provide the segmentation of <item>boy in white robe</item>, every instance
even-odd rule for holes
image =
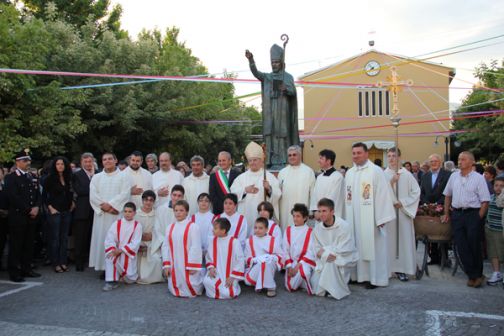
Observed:
[[[159,250],[154,252],[152,250],[152,241],[154,225],[155,221],[156,211],[153,207],[155,203],[156,195],[152,190],[145,190],[142,195],[142,206],[136,213],[135,219],[142,225],[142,240],[138,254],[138,278],[137,283],[142,284],[149,284],[163,281],[162,272],[162,265],[161,254]]]
[[[391,184],[393,190],[394,200],[394,206],[398,211],[399,227],[395,221],[388,225],[387,236],[388,240],[390,267],[390,271],[395,272],[400,281],[408,281],[408,275],[412,275],[416,273],[417,264],[416,261],[416,244],[414,226],[414,221],[418,207],[421,191],[419,186],[412,174],[408,172],[405,168],[401,168],[396,174],[395,170],[400,159],[401,154],[398,148],[399,160],[396,155],[396,148],[391,148],[387,150],[388,167],[385,171],[386,178]],[[398,195],[395,194],[398,186]],[[399,248],[397,252],[397,242]]]
[[[316,265],[313,253],[313,246],[312,233],[313,229],[306,224],[309,214],[307,206],[299,203],[294,205],[291,211],[294,225],[288,226],[283,239],[283,254],[285,261],[285,287],[290,292],[294,291],[300,288],[307,290],[308,294],[312,295],[313,293],[310,282],[311,275],[313,270]]]
[[[274,237],[267,234],[268,230],[268,219],[261,217],[256,219],[254,226],[254,235],[248,238],[245,249],[246,265],[245,285],[254,286],[256,291],[259,292],[266,288],[268,297],[272,297],[276,296],[276,285],[274,277],[276,272],[282,269],[282,265],[281,250],[278,243]]]
[[[203,286],[203,277],[201,273],[202,264],[201,238],[198,226],[188,218],[189,204],[183,200],[179,200],[174,206],[175,222],[169,225],[166,231],[166,235],[162,247],[163,269],[168,282],[168,287],[171,294],[177,297],[195,297],[202,294]]]
[[[172,206],[178,202],[179,200],[183,200],[185,194],[184,189],[181,185],[175,185],[172,189],[170,195],[170,201],[156,208],[156,212],[157,214],[155,220],[151,249],[153,253],[157,252],[161,253],[161,247],[165,237],[167,227],[174,222],[175,218]]]
[[[318,211],[321,221],[316,224],[313,233],[313,250],[316,257],[316,266],[311,279],[311,284],[314,294],[318,296],[324,296],[327,294],[338,300],[350,295],[348,284],[351,272],[350,268],[354,266],[358,259],[358,255],[353,237],[352,227],[349,223],[338,217],[334,217],[334,201],[323,197],[318,203]]]
[[[207,297],[218,299],[228,299],[237,297],[241,291],[239,281],[244,279],[244,258],[242,249],[238,240],[228,234],[232,224],[225,218],[220,218],[215,220],[213,229],[214,237],[211,242],[206,257],[206,266],[208,271],[203,281]]]
[[[210,238],[213,236],[213,221],[216,216],[210,211],[210,207],[211,201],[208,193],[202,193],[197,197],[198,211],[191,216],[191,221],[195,223],[199,227],[201,236],[202,250],[203,256],[206,255]]]
[[[109,291],[117,287],[120,280],[122,280],[126,283],[132,283],[136,281],[138,277],[137,270],[137,264],[136,259],[142,236],[142,227],[140,223],[134,219],[136,211],[136,205],[132,202],[127,202],[123,209],[123,218],[119,219],[113,223],[108,231],[104,244],[105,252],[105,285],[103,288],[104,291]]]
[[[268,235],[275,237],[277,242],[282,242],[282,230],[280,226],[273,220],[274,214],[274,209],[273,205],[269,202],[264,201],[260,203],[257,208],[258,214],[259,217],[263,217],[268,219]]]
[[[224,211],[222,214],[216,216],[216,218],[226,218],[231,222],[231,227],[229,235],[234,237],[238,240],[244,250],[247,237],[248,226],[246,216],[242,215],[237,212],[237,207],[238,201],[236,195],[230,193],[225,196],[223,205]],[[213,239],[213,234],[210,238]]]

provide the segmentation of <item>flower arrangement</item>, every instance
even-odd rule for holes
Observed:
[[[425,203],[420,205],[417,211],[417,216],[418,216],[441,217],[444,213],[444,207],[442,204],[432,203]]]

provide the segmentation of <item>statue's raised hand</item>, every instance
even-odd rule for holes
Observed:
[[[253,58],[253,54],[248,50],[246,50],[245,53],[245,55],[248,60],[252,60]]]

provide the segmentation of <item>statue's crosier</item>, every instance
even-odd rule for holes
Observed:
[[[263,127],[263,138],[267,149],[266,168],[273,170],[279,170],[285,166],[287,162],[287,150],[289,146],[299,144],[297,98],[293,76],[285,71],[284,51],[281,47],[275,44],[270,49],[272,73],[264,73],[257,70],[253,55],[250,51],[246,50],[245,55],[249,62],[251,71],[256,78],[261,81],[262,103]]]

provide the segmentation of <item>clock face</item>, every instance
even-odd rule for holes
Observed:
[[[376,76],[380,71],[380,64],[376,61],[372,60],[367,63],[364,68],[366,72],[367,75],[372,76]]]

